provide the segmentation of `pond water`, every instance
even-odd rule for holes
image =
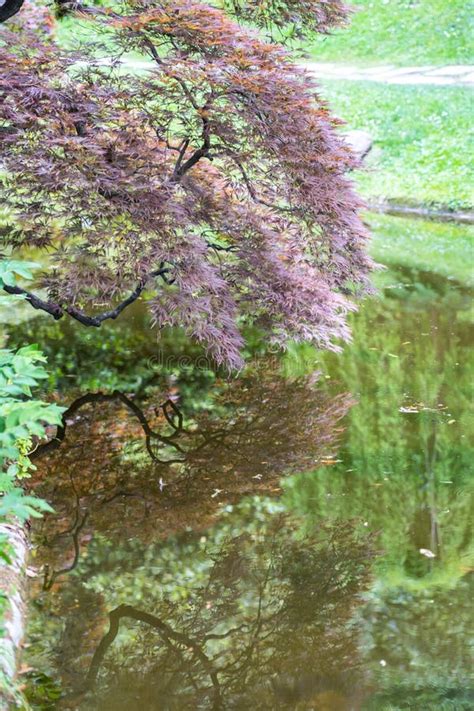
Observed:
[[[354,341],[339,354],[320,354],[307,347],[295,347],[283,356],[264,352],[256,337],[249,337],[249,368],[236,379],[212,371],[199,351],[178,334],[165,334],[158,345],[139,308],[123,321],[93,333],[40,318],[19,326],[10,342],[36,340],[43,345],[53,369],[50,388],[60,402],[71,406],[55,441],[35,453],[34,491],[52,504],[56,512],[33,524],[34,555],[24,679],[33,709],[135,710],[236,709],[392,710],[411,709],[472,709],[474,689],[471,673],[472,571],[469,550],[472,501],[469,490],[472,363],[468,356],[470,294],[459,285],[431,274],[395,269],[384,274],[381,296],[367,301],[353,320]]]

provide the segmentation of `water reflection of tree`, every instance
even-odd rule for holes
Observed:
[[[328,397],[314,384],[302,380],[289,383],[271,372],[260,369],[242,380],[216,384],[214,399],[208,409],[182,416],[179,403],[160,393],[143,404],[121,393],[84,395],[70,407],[68,424],[45,449],[49,456],[37,458],[36,492],[52,502],[56,512],[36,525],[36,534],[45,543],[42,552],[52,545],[51,556],[46,552],[45,561],[56,571],[69,566],[80,539],[88,539],[91,530],[122,536],[138,535],[143,541],[189,526],[199,529],[207,527],[221,504],[237,501],[245,494],[279,492],[278,484],[281,474],[313,468],[324,454],[334,446],[340,431],[339,422],[351,404],[348,396]],[[74,523],[82,520],[86,511],[89,518],[79,531]]]
[[[170,534],[192,528],[207,534],[217,512],[249,495],[280,493],[279,480],[284,473],[314,468],[318,462],[333,453],[341,428],[339,424],[352,402],[347,396],[329,397],[310,379],[287,382],[269,369],[259,368],[238,381],[218,381],[206,409],[181,407],[179,392],[159,393],[145,401],[120,393],[80,397],[72,406],[53,443],[45,448],[48,457],[37,456],[36,489],[53,503],[57,514],[35,524],[35,538],[42,543],[37,561],[47,565],[43,593],[37,592],[43,612],[33,619],[32,646],[52,650],[66,688],[82,694],[90,656],[99,643],[108,613],[126,603],[135,616],[153,615],[155,627],[122,619],[119,635],[102,660],[99,681],[106,675],[105,689],[112,694],[107,675],[110,662],[123,683],[139,693],[180,693],[177,708],[196,708],[196,700],[207,705],[209,674],[202,655],[185,644],[183,634],[196,641],[218,668],[221,693],[247,704],[246,688],[265,698],[280,698],[283,705],[315,693],[345,699],[351,684],[349,671],[356,657],[352,633],[343,632],[368,576],[367,547],[353,539],[350,526],[301,542],[281,518],[271,527],[258,512],[217,536],[210,552],[200,548],[186,558],[182,543],[164,543]],[[108,595],[130,572],[140,591]],[[157,571],[168,545],[173,574],[162,579]],[[123,644],[131,635],[142,640],[120,657]],[[109,708],[119,708],[119,697],[131,699],[122,689]],[[107,552],[97,553],[97,548],[113,540]],[[193,577],[190,585],[182,580],[182,570]],[[300,669],[312,660],[307,676]]]
[[[152,546],[135,545],[134,549],[115,551],[114,563],[103,569],[105,540],[96,544],[79,572],[75,572],[75,586],[64,588],[60,611],[63,629],[76,632],[73,640],[62,635],[57,648],[61,673],[76,708],[125,709],[137,704],[142,709],[275,709],[299,709],[316,708],[329,711],[358,708],[365,693],[367,681],[359,667],[356,629],[349,623],[370,578],[371,543],[355,535],[351,524],[326,527],[301,537],[298,522],[271,511],[271,503],[249,503],[207,532],[206,541],[195,537],[187,542],[171,540]],[[93,631],[103,629],[107,610],[110,626],[100,640]]]
[[[469,439],[472,432],[471,407],[473,374],[469,352],[472,330],[465,316],[466,298],[447,283],[443,292],[425,282],[387,292],[395,295],[357,315],[353,346],[328,364],[331,372],[359,399],[348,415],[347,436],[335,467],[291,479],[287,484],[285,504],[308,520],[358,518],[371,530],[379,530],[382,554],[377,561],[378,583],[372,591],[363,612],[363,645],[381,691],[368,709],[471,709],[473,700],[470,677],[468,599],[472,593],[469,576],[472,566],[472,454]]]
[[[442,571],[440,564],[444,559],[450,580],[456,579],[454,565],[462,575],[469,549],[469,529],[472,518],[472,501],[470,494],[471,449],[469,439],[472,428],[470,409],[474,375],[469,350],[472,331],[464,318],[465,298],[451,289],[444,295],[416,283],[406,290],[393,290],[397,298],[388,298],[357,315],[353,346],[329,363],[330,372],[359,400],[348,416],[347,436],[339,456],[342,461],[331,469],[292,482],[287,501],[299,511],[307,511],[316,516],[358,517],[366,521],[369,527],[380,530],[384,550],[383,573],[420,581],[432,572]],[[430,549],[437,558],[430,559],[420,554],[420,549]]]

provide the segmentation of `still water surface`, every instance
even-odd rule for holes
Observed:
[[[71,408],[54,444],[36,451],[35,492],[52,503],[56,512],[33,524],[38,576],[32,580],[28,643],[24,661],[32,670],[25,675],[32,708],[100,710],[288,709],[321,711],[433,709],[471,709],[474,705],[470,642],[472,581],[469,552],[472,503],[469,490],[472,366],[470,358],[469,294],[460,286],[430,274],[394,270],[384,275],[382,297],[368,301],[354,318],[354,342],[340,354],[319,354],[307,347],[295,347],[282,357],[264,353],[256,340],[249,348],[250,368],[234,380],[215,373],[176,334],[165,336],[159,352],[138,310],[130,320],[92,334],[44,320],[22,326],[12,338],[25,339],[32,328],[55,366],[50,389]]]

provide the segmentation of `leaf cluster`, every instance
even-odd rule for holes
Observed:
[[[39,511],[52,510],[46,503],[32,496],[26,496],[21,488],[16,486],[16,479],[26,476],[32,467],[27,455],[32,445],[33,438],[43,438],[46,424],[60,424],[62,408],[31,398],[32,390],[47,374],[42,364],[45,359],[35,345],[19,348],[16,352],[5,349],[0,350],[0,489],[2,496],[0,503],[0,517],[16,516],[21,520],[25,520],[32,516],[38,516]]]
[[[365,251],[366,231],[358,215],[360,204],[346,175],[357,163],[335,130],[338,124],[317,94],[315,84],[282,47],[266,42],[244,23],[271,14],[273,22],[302,21],[311,15],[343,16],[340,3],[247,3],[223,8],[187,0],[131,0],[110,8],[82,7],[82,15],[103,42],[69,52],[30,33],[4,33],[0,50],[2,108],[0,118],[0,134],[4,158],[4,200],[11,219],[0,240],[7,250],[35,247],[45,251],[45,271],[37,283],[47,291],[47,301],[22,290],[28,302],[58,318],[66,314],[85,325],[97,327],[106,319],[114,319],[132,302],[145,296],[152,319],[159,327],[180,326],[208,349],[216,361],[235,369],[242,365],[242,323],[257,323],[275,344],[308,340],[324,348],[335,348],[339,339],[348,337],[344,314],[353,307],[346,295],[366,290],[371,263]],[[143,59],[144,72],[123,60],[130,51]]]

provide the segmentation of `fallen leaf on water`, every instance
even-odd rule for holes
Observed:
[[[419,550],[420,554],[421,554],[428,558],[432,559],[436,557],[436,556],[431,550],[423,548],[420,548]]]

